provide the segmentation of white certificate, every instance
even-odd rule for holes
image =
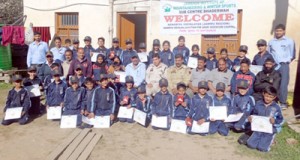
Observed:
[[[82,122],[90,125],[94,125],[95,121],[95,119],[93,118],[89,118],[85,116],[82,116]]]
[[[38,84],[34,84],[36,85],[28,86],[26,88],[29,92],[29,96],[32,97],[36,97],[41,96],[41,91],[40,93],[39,85]]]
[[[269,117],[259,116],[252,115],[252,117],[251,130],[254,131],[262,132],[267,133],[271,133],[272,135],[273,131],[273,127],[271,123],[270,124],[270,119]]]
[[[227,117],[227,106],[210,106],[209,109],[210,119],[219,120],[225,120]]]
[[[94,127],[95,128],[110,128],[110,116],[95,116]]]
[[[193,123],[191,131],[194,133],[208,133],[209,131],[209,124],[211,123],[207,122],[204,122],[204,123],[200,125],[196,122],[198,121],[193,121]]]
[[[118,116],[118,118],[123,118],[132,119],[133,115],[133,108],[129,108],[129,109],[126,107],[121,106],[119,109]]]
[[[147,114],[137,109],[135,109],[133,120],[143,125],[144,126],[145,126]]]
[[[5,114],[4,120],[19,119],[21,116],[21,112],[22,114],[23,107],[15,107],[13,108],[7,108]]]
[[[77,122],[77,115],[64,115],[61,117],[61,121],[60,128],[76,128]]]
[[[170,131],[175,132],[181,133],[185,134],[186,132],[187,127],[185,121],[183,120],[178,120],[172,119],[170,130]]]
[[[95,52],[90,52],[93,54],[91,58],[92,63],[93,62],[97,62],[97,56],[101,53]]]
[[[62,107],[58,106],[53,107],[55,106],[51,107],[50,106],[47,110],[47,118],[48,120],[55,119],[61,119]]]
[[[225,122],[236,122],[240,120],[243,115],[243,113],[240,113],[236,114],[230,114],[225,120]]]
[[[114,73],[120,80],[120,82],[125,83],[126,72],[125,74],[125,72],[115,71]]]
[[[138,56],[141,62],[147,62],[148,60],[148,56],[146,52],[141,52],[143,53],[137,53]]]
[[[256,65],[251,65],[250,67],[250,71],[256,75],[258,74],[258,72],[262,71],[263,67],[264,66]]]
[[[189,57],[187,67],[193,68],[197,68],[198,64],[198,59],[194,57]]]
[[[168,120],[167,116],[157,116],[153,115],[152,117],[152,121],[151,125],[159,128],[167,128]]]

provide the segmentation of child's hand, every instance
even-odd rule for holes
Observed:
[[[202,125],[205,121],[205,119],[201,119],[197,121],[197,123],[198,125]]]
[[[59,105],[63,108],[64,103],[63,102]]]
[[[114,119],[114,115],[112,113],[110,116],[110,120],[113,121]]]
[[[180,104],[177,102],[175,102],[175,106],[178,106]]]
[[[273,124],[275,123],[275,119],[272,117],[270,117],[270,123]]]
[[[187,104],[188,103],[184,102],[180,104],[184,107],[187,107]]]
[[[131,107],[130,103],[127,107],[127,109],[130,109]]]
[[[89,113],[88,116],[89,120],[90,119],[95,117],[94,113]]]
[[[121,100],[120,105],[124,105],[125,103],[126,102],[122,101]]]
[[[89,115],[89,112],[85,110],[84,113],[85,116]]]
[[[252,116],[249,116],[248,119],[249,122],[252,123]]]
[[[81,110],[81,113],[79,114],[84,115],[84,110]]]
[[[212,122],[217,121],[213,118],[211,118],[210,121],[214,121]]]
[[[21,115],[22,117],[25,113],[25,111],[22,111]]]
[[[49,109],[49,105],[47,105],[46,107],[47,111]]]

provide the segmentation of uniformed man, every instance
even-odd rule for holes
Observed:
[[[150,95],[153,96],[160,90],[159,85],[159,80],[163,78],[164,78],[164,74],[167,68],[168,68],[165,64],[161,63],[161,60],[159,55],[158,54],[154,54],[152,59],[153,63],[154,64],[150,64],[146,72],[146,84],[147,82],[146,90],[146,94],[150,96]]]
[[[184,58],[182,54],[177,54],[175,57],[175,65],[167,69],[165,73],[167,74],[165,76],[167,80],[168,78],[169,84],[168,89],[171,93],[176,94],[177,92],[177,88],[176,90],[177,84],[177,83],[182,82],[184,82],[187,86],[190,80],[190,70],[187,66],[183,64],[184,62]]]

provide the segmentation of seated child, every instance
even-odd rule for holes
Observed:
[[[137,90],[136,104],[135,109],[137,109],[147,114],[145,126],[146,127],[148,126],[151,120],[151,109],[152,101],[150,97],[146,95],[146,90],[144,86],[139,86]]]
[[[21,107],[23,107],[23,109],[21,113],[21,118],[17,119],[9,120],[2,120],[2,125],[9,125],[12,123],[17,121],[21,125],[23,125],[27,123],[28,121],[28,111],[31,106],[29,94],[27,90],[22,87],[22,79],[21,75],[14,75],[12,79],[14,83],[13,82],[14,87],[10,90],[7,97],[6,104],[4,108],[4,116],[6,111],[6,110],[10,108]]]
[[[174,102],[174,113],[172,118],[174,119],[181,120],[185,120],[190,110],[190,98],[186,93],[186,85],[183,83],[178,83],[177,86],[177,93],[174,97],[173,104]]]
[[[278,134],[281,130],[282,125],[284,122],[283,116],[281,110],[279,106],[275,101],[277,95],[277,91],[274,87],[270,86],[268,86],[264,89],[263,94],[263,99],[262,101],[258,101],[255,106],[253,111],[253,115],[263,116],[268,117],[270,117],[270,122],[273,126],[273,133],[268,133],[258,132],[254,131],[250,137],[247,142],[247,146],[250,148],[259,150],[260,151],[266,152],[270,151],[270,147],[276,135],[277,132]],[[249,120],[251,124],[252,121],[252,116],[249,116],[248,120]]]
[[[195,134],[190,130],[192,130],[192,126],[194,121],[198,123],[197,124],[201,125],[205,122],[209,122],[209,106],[213,105],[212,104],[212,99],[207,93],[208,87],[208,83],[205,81],[200,81],[198,84],[198,94],[194,95],[194,96],[191,101],[191,107],[190,111],[186,120],[186,123],[188,127],[188,133],[191,134]],[[207,133],[202,133],[204,134],[199,134],[202,135],[207,135]]]
[[[216,94],[213,99],[213,105],[214,107],[223,106],[227,106],[227,113],[229,108],[230,110],[231,105],[231,100],[224,95],[225,89],[226,87],[224,83],[222,82],[218,82],[216,86]],[[225,124],[224,121],[226,119],[222,120],[217,120],[210,118],[210,126],[209,130],[210,134],[213,134],[217,132],[221,135],[226,136],[228,135],[229,131],[229,130]],[[228,113],[227,114],[228,116]]]

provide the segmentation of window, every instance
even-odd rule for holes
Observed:
[[[65,39],[70,39],[71,41],[75,39],[78,39],[79,35],[78,17],[78,13],[56,13],[56,36],[57,36],[61,37],[63,46],[64,44]]]

